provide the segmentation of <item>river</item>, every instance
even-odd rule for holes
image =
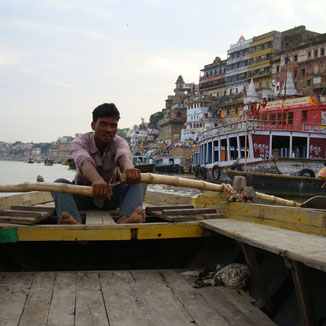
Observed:
[[[53,182],[59,178],[64,178],[68,180],[73,180],[75,174],[75,170],[70,170],[67,165],[55,164],[52,166],[46,166],[42,163],[30,163],[19,161],[8,161],[0,160],[0,185],[11,184],[15,184],[25,182],[36,182],[39,175],[43,177],[45,182]],[[167,193],[171,193],[189,195],[194,195],[203,192],[196,189],[188,188],[184,188],[162,185],[149,185],[148,189],[150,190],[161,191]],[[6,196],[11,195],[14,193],[0,193],[0,196]]]

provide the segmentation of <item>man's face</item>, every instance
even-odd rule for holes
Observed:
[[[107,144],[112,142],[117,132],[118,125],[118,121],[116,118],[108,117],[104,117],[102,118],[98,118],[96,122],[93,121],[91,124],[92,130],[94,131],[95,135],[95,141],[97,145],[107,145]]]

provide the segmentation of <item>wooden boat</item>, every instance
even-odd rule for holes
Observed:
[[[147,325],[152,324],[191,325],[297,325],[300,319],[301,325],[315,325],[322,323],[326,316],[324,304],[326,300],[326,255],[324,250],[326,243],[326,212],[321,210],[238,202],[223,202],[225,194],[207,192],[192,198],[172,194],[150,193],[146,195],[148,218],[147,223],[118,225],[114,221],[114,212],[91,211],[84,212],[85,224],[71,226],[54,224],[52,199],[49,193],[34,192],[25,194],[0,198],[1,208],[24,212],[18,216],[2,216],[0,227],[1,270],[0,279],[0,324],[10,324],[49,325],[53,324],[66,325],[82,323],[98,325]],[[247,288],[248,293],[220,286],[216,287],[193,288],[194,278],[180,273],[206,268],[214,269],[217,264],[227,264],[233,262],[247,263],[251,269],[252,281]],[[33,220],[40,219],[37,224],[27,224]],[[28,217],[30,211],[41,213]],[[214,208],[214,213],[201,210]],[[39,307],[38,314],[34,314],[35,306]],[[195,208],[188,208],[191,203]]]
[[[265,193],[283,197],[285,196],[287,197],[291,196],[296,197],[311,197],[317,195],[326,195],[326,187],[325,180],[315,178],[300,176],[293,176],[278,174],[263,173],[249,172],[238,171],[227,169],[228,176],[233,180],[235,176],[241,176],[245,177],[247,182],[247,186],[251,186],[256,190]]]

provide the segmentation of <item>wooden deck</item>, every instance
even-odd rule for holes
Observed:
[[[210,287],[197,289],[192,287],[194,278],[181,276],[180,271],[116,271],[94,272],[68,272],[16,273],[0,273],[0,325],[18,326],[100,326],[165,325],[169,326],[194,325],[228,325],[241,326],[258,325],[262,326],[275,325],[271,320],[252,304],[254,300],[243,292],[238,292],[222,287]]]

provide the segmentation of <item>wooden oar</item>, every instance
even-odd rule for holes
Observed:
[[[223,184],[217,184],[204,181],[200,180],[189,179],[183,178],[176,176],[172,176],[162,175],[150,173],[141,173],[141,178],[140,182],[148,184],[162,184],[176,186],[181,187],[185,187],[216,192],[223,192],[227,187]],[[302,204],[291,200],[287,200],[273,195],[268,195],[260,192],[256,192],[256,198],[270,203],[287,206],[294,207],[317,208],[322,209],[326,209],[326,197],[320,196],[313,197],[306,201]],[[121,178],[121,182],[126,183],[126,175],[122,173]]]
[[[60,183],[43,183],[45,182],[31,183],[26,182],[22,183],[13,185],[0,185],[0,192],[19,192],[42,191],[53,192],[57,193],[76,194],[93,197],[92,186],[87,186],[75,185]]]
[[[0,185],[0,192],[19,192],[42,191],[71,194],[77,194],[92,197],[93,195],[92,187],[90,186],[73,185],[60,183],[29,183],[23,183],[12,185]],[[148,184],[163,184],[181,187],[193,188],[203,190],[217,192],[222,192],[226,189],[226,185],[211,183],[200,180],[188,179],[175,176],[170,176],[148,173],[141,173],[141,178],[140,182]],[[322,196],[316,196],[309,199],[302,204],[291,200],[288,200],[271,195],[256,192],[256,198],[267,202],[286,206],[311,208],[326,209],[326,197]],[[126,181],[126,175],[122,174],[120,179],[124,184]]]

